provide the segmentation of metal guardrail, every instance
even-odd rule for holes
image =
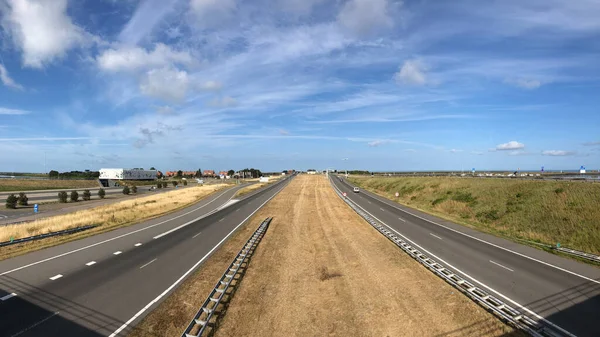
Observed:
[[[18,239],[10,241],[0,242],[0,247],[8,246],[10,245],[42,239],[50,237],[75,233],[96,227],[99,225],[88,225],[85,226],[54,232]]]
[[[198,337],[207,332],[208,327],[212,324],[211,320],[223,298],[226,295],[231,295],[228,290],[238,285],[241,279],[242,271],[245,271],[249,262],[249,258],[253,255],[254,251],[266,232],[273,218],[267,218],[261,224],[242,248],[216,284],[211,292],[200,308],[195,316],[181,336],[184,337]]]
[[[516,240],[522,242],[529,244],[540,246],[548,249],[558,251],[565,254],[574,256],[596,262],[596,263],[600,263],[600,256],[589,253],[568,248],[551,245],[517,238]]]
[[[352,201],[342,195],[335,185],[330,181],[335,191],[341,199],[345,201],[350,207],[378,231],[395,244],[410,256],[450,284],[479,304],[513,326],[526,332],[535,337],[556,337],[564,335],[532,319],[476,286],[442,264],[429,257],[398,236],[365,212]]]

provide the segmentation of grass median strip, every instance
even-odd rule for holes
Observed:
[[[58,180],[36,179],[0,179],[0,192],[8,192],[13,191],[18,192],[22,191],[56,189],[69,189],[92,188],[98,188],[100,184],[95,180]]]
[[[58,237],[41,240],[41,245],[35,242],[3,248],[0,252],[0,259],[5,258],[28,251],[71,240],[100,233],[146,220],[189,206],[212,193],[229,186],[224,184],[193,187],[119,202],[57,216],[42,219],[27,223],[4,226],[0,227],[0,241],[8,241],[12,238],[15,239],[94,224],[100,225],[88,231],[68,236]]]
[[[324,176],[300,175],[262,209],[209,259],[171,296],[141,322],[130,336],[177,336],[181,334],[233,257],[264,218],[274,217],[269,230],[256,250],[243,281],[228,306],[227,312],[217,326],[216,336],[425,336],[434,335],[453,336],[466,335],[491,336],[522,335],[504,324],[406,255],[369,225],[336,196]]]

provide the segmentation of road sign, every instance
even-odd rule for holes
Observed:
[[[34,213],[38,213],[39,209],[38,206],[38,204],[34,204]]]
[[[346,192],[344,192],[343,195],[345,198],[347,196]]]
[[[399,193],[397,191],[395,194],[396,197],[399,197]]]

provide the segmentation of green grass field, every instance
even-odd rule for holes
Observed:
[[[405,205],[487,232],[513,239],[523,239],[552,245],[560,242],[563,246],[596,254],[600,253],[600,184],[583,182],[514,180],[508,179],[473,179],[442,177],[405,177],[401,178],[373,177],[349,177],[350,181],[358,186]],[[396,192],[400,195],[397,199]]]
[[[0,192],[10,192],[12,191],[17,192],[35,190],[61,189],[82,188],[95,188],[99,187],[97,180],[46,180],[24,179],[0,179]]]

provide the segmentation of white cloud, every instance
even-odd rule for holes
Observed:
[[[279,5],[284,11],[294,13],[300,15],[307,15],[311,12],[313,7],[319,4],[324,2],[326,0],[279,0]]]
[[[235,0],[190,0],[190,11],[193,16],[193,25],[202,28],[213,28],[221,26],[232,19],[237,8]]]
[[[375,140],[368,143],[369,148],[370,147],[377,147],[383,145],[388,144],[392,141],[388,140]]]
[[[5,65],[0,64],[0,79],[5,86],[20,90],[23,90],[23,87],[17,83],[9,76],[8,72],[4,66]]]
[[[420,60],[406,60],[398,72],[394,76],[397,83],[409,84],[414,85],[424,85],[427,81],[425,73],[427,69]]]
[[[500,151],[511,150],[517,150],[525,148],[525,145],[516,141],[510,141],[510,142],[502,144],[497,145],[496,150]]]
[[[290,132],[286,130],[282,129],[280,129],[279,132],[279,134],[286,136],[290,134]]]
[[[337,17],[339,24],[353,34],[362,37],[371,36],[385,29],[393,27],[393,21],[389,14],[389,5],[387,0],[350,0],[345,3]]]
[[[10,33],[15,44],[22,52],[22,61],[25,66],[35,68],[40,68],[56,59],[64,57],[67,51],[86,42],[86,34],[83,29],[75,25],[67,14],[67,0],[8,0],[8,9],[2,18],[2,25],[6,31]]]
[[[210,101],[209,105],[213,107],[225,108],[232,107],[236,106],[238,103],[236,99],[228,96],[225,96],[220,98],[216,98]]]
[[[542,155],[549,156],[569,156],[577,154],[573,151],[555,150],[544,150],[546,151],[542,151]]]
[[[449,152],[454,153],[458,153],[463,152],[463,150],[457,149],[453,149],[449,150]]]
[[[600,141],[596,141],[594,142],[588,142],[582,144],[585,146],[595,146],[600,145]]]
[[[210,91],[217,91],[221,89],[222,88],[222,84],[220,82],[214,81],[206,81],[200,85],[200,89]]]
[[[13,109],[0,107],[0,115],[23,115],[28,114],[31,112],[26,110]]]
[[[157,107],[157,112],[160,114],[171,114],[175,113],[175,110],[170,106],[161,106]]]
[[[471,154],[476,155],[483,155],[484,153],[480,151],[471,151]]]
[[[538,80],[530,79],[518,78],[520,79],[514,79],[506,80],[506,83],[512,84],[518,87],[525,89],[536,89],[540,87],[543,83],[542,82]]]
[[[151,68],[163,67],[168,65],[179,64],[190,66],[194,64],[194,60],[188,51],[175,51],[165,44],[157,43],[151,52],[145,50],[139,47],[123,46],[117,49],[110,49],[105,51],[97,57],[97,62],[99,67],[104,70],[112,72],[127,71],[133,71]]]
[[[146,73],[140,84],[140,91],[145,94],[153,97],[176,103],[182,101],[186,96],[189,86],[189,80],[187,72],[171,68],[165,67],[166,68],[152,69]]]

